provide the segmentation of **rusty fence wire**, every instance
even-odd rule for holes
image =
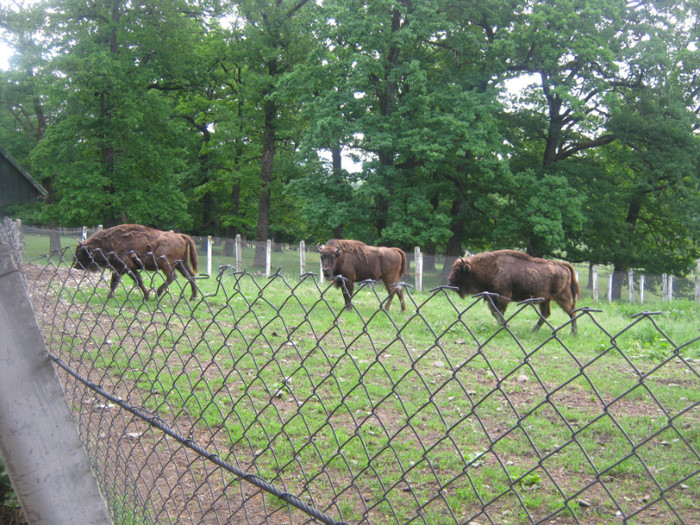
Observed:
[[[293,280],[278,273],[267,279],[223,265],[213,277],[197,280],[202,297],[191,301],[180,277],[161,298],[146,300],[126,276],[112,299],[108,299],[110,273],[89,273],[71,267],[72,251],[68,249],[22,266],[32,303],[84,444],[116,524],[205,523],[256,524],[345,523],[350,524],[623,523],[700,524],[700,344],[697,305],[663,315],[643,311],[628,314],[622,322],[588,306],[577,310],[579,336],[569,335],[568,317],[557,310],[538,333],[529,332],[539,313],[534,300],[510,306],[503,326],[491,317],[482,297],[462,299],[446,286],[419,294],[406,286],[408,309],[384,311],[385,288],[368,281],[358,286],[351,309],[344,310],[340,291],[311,273]],[[163,276],[144,273],[144,280],[154,289]]]

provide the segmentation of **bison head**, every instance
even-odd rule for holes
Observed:
[[[102,267],[108,265],[108,260],[100,249],[95,250],[82,243],[79,243],[76,248],[72,267],[75,268],[90,271],[98,271]]]
[[[326,279],[329,279],[335,275],[337,260],[341,253],[339,246],[328,244],[330,245],[324,245],[318,248],[321,258],[321,267],[323,274]]]
[[[448,285],[452,287],[456,287],[461,298],[463,298],[467,295],[473,293],[472,286],[472,281],[473,277],[471,265],[468,259],[460,257],[453,263],[451,271],[448,278]]]

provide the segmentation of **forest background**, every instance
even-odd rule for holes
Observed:
[[[0,15],[1,38],[13,51],[6,69],[0,71],[0,144],[49,191],[44,202],[15,207],[11,214],[33,225],[72,226],[134,222],[201,235],[315,242],[337,236],[449,255],[506,247],[523,249],[532,254],[614,266],[615,271],[686,274],[700,257],[700,56],[697,0],[488,0],[477,2],[454,0],[42,0],[2,0]]]

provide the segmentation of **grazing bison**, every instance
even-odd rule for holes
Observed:
[[[580,291],[573,266],[567,262],[534,258],[524,253],[510,250],[491,251],[455,260],[448,281],[449,285],[458,288],[458,292],[461,297],[482,292],[492,292],[499,296],[490,298],[489,305],[492,313],[499,321],[504,322],[503,315],[510,300],[520,301],[532,298],[542,298],[540,305],[541,316],[532,331],[539,329],[551,312],[550,303],[552,299],[563,308],[572,320],[571,331],[575,334],[577,330],[573,312]]]
[[[341,288],[345,301],[346,308],[350,308],[353,291],[355,282],[371,279],[383,281],[389,295],[385,309],[389,310],[394,294],[399,296],[402,310],[406,309],[402,288],[397,284],[405,273],[407,268],[406,254],[400,249],[389,247],[374,247],[355,240],[344,240],[332,239],[319,249],[323,274],[328,279],[337,276],[342,276],[346,280],[338,279],[335,285]]]
[[[109,297],[113,297],[115,289],[123,274],[128,274],[142,290],[145,300],[150,296],[139,274],[139,270],[157,271],[161,270],[166,275],[166,281],[157,289],[157,296],[161,295],[176,277],[175,270],[179,271],[190,283],[192,290],[192,298],[197,297],[197,289],[193,276],[198,270],[196,248],[194,242],[188,235],[163,231],[136,224],[124,224],[96,232],[85,241],[78,244],[75,251],[73,267],[96,272],[100,268],[110,268],[112,272]]]

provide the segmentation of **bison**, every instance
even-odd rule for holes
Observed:
[[[567,262],[534,258],[524,253],[510,250],[499,250],[457,259],[453,264],[448,280],[449,286],[456,287],[461,297],[482,292],[491,292],[498,295],[490,298],[489,307],[492,313],[499,321],[504,322],[503,315],[510,301],[520,301],[532,298],[542,298],[540,305],[541,316],[533,328],[533,332],[539,329],[551,312],[550,303],[552,299],[572,318],[571,331],[574,335],[577,330],[573,311],[580,291],[573,266]]]
[[[96,232],[85,241],[78,244],[75,251],[73,267],[96,272],[101,268],[109,268],[112,272],[109,297],[113,297],[115,289],[123,274],[128,274],[142,290],[145,299],[149,298],[149,290],[145,287],[138,270],[156,271],[161,270],[166,275],[166,281],[157,290],[157,296],[161,295],[176,278],[175,270],[179,271],[189,282],[191,286],[193,300],[197,295],[197,289],[193,275],[198,271],[196,247],[192,238],[185,234],[162,231],[137,224],[123,224]]]
[[[350,308],[353,291],[355,282],[371,279],[376,280],[382,280],[389,294],[385,309],[389,310],[394,294],[398,295],[402,310],[406,309],[402,287],[397,284],[405,273],[407,268],[406,254],[400,248],[370,246],[355,240],[347,240],[331,239],[323,246],[319,248],[322,270],[325,277],[329,279],[341,275],[344,279],[336,280],[336,286],[341,287],[345,302],[345,307]]]

